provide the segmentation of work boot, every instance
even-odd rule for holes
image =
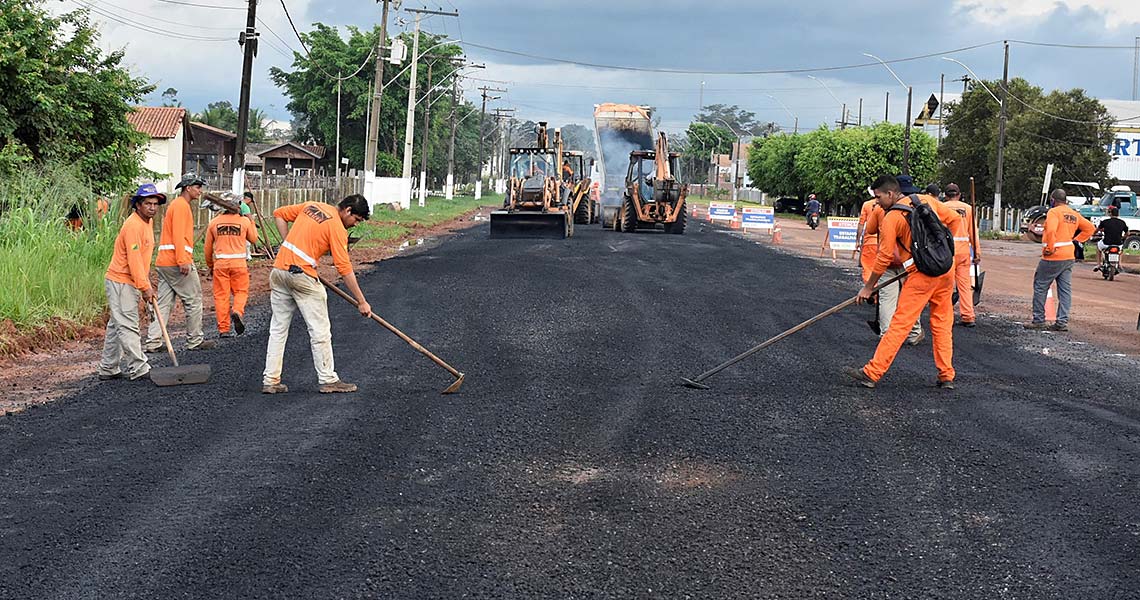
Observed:
[[[231,320],[235,331],[237,335],[243,335],[246,329],[241,315],[235,312],[231,313]]]
[[[157,346],[153,347],[148,347],[144,348],[144,352],[150,354],[161,353],[165,351],[165,346]]]
[[[937,388],[947,390],[955,390],[955,385],[953,380],[939,380],[936,385]]]
[[[278,384],[267,385],[263,385],[261,392],[263,394],[272,394],[285,393],[289,391],[286,385],[278,383]]]
[[[149,374],[150,370],[148,367],[147,369],[129,377],[129,381],[137,381],[141,379],[146,378]]]
[[[1050,328],[1049,324],[1045,322],[1032,322],[1024,324],[1024,328],[1030,330],[1045,330]]]
[[[924,340],[926,336],[924,331],[920,331],[916,336],[907,339],[907,344],[912,346],[916,346]]]
[[[359,388],[354,384],[348,383],[341,381],[334,382],[320,385],[319,390],[320,393],[344,393],[355,392]]]
[[[216,347],[216,342],[213,340],[204,340],[197,345],[192,347],[188,347],[187,349],[193,351],[204,350],[208,350],[212,349]]]
[[[98,373],[98,379],[101,381],[114,380],[123,378],[123,372],[118,372],[112,374]]]
[[[232,331],[228,331],[224,332],[221,332],[219,335],[220,338],[231,338],[235,337],[235,333]]]
[[[976,321],[967,321],[961,320],[955,324],[959,326],[968,328],[972,328],[976,327]]]
[[[843,373],[855,381],[859,385],[868,388],[876,388],[876,382],[870,379],[863,370],[862,368],[857,369],[849,367],[843,368]]]
[[[1057,322],[1050,328],[1052,331],[1065,332],[1069,331],[1067,323]]]

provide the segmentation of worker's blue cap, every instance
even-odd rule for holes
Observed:
[[[158,191],[154,183],[144,183],[138,188],[136,192],[131,198],[131,203],[132,205],[136,203],[140,200],[149,197],[155,197],[159,198],[159,204],[165,204],[167,199],[166,195]]]
[[[900,187],[900,192],[903,194],[916,194],[921,192],[915,185],[912,177],[905,175],[898,175],[896,178]]]

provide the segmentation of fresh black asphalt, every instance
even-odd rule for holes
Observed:
[[[1041,340],[1063,347],[1066,338],[1025,332],[993,320],[974,330],[954,330],[958,391],[937,391],[930,344],[904,350],[878,390],[849,387],[839,376],[841,366],[862,364],[874,350],[866,306],[840,313],[714,377],[707,392],[680,387],[678,377],[691,376],[847,298],[858,289],[854,275],[812,260],[787,256],[695,222],[684,237],[654,232],[623,234],[581,226],[572,240],[489,240],[485,222],[440,244],[380,263],[361,281],[374,309],[468,375],[460,395],[440,396],[450,376],[336,297],[329,297],[338,373],[362,389],[350,395],[319,395],[302,321],[296,319],[286,355],[288,395],[259,395],[266,337],[264,313],[251,317],[251,333],[213,351],[183,354],[184,362],[211,362],[215,374],[208,385],[158,389],[148,383],[106,382],[70,398],[0,419],[0,598],[1006,598],[1140,598],[1140,400],[1134,370],[1100,369],[1093,347],[1076,359],[1041,354]]]

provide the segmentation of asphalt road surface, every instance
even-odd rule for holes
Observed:
[[[691,376],[851,296],[858,288],[851,273],[772,251],[696,222],[685,236],[605,232],[582,226],[570,241],[488,240],[486,223],[439,244],[382,263],[361,282],[375,310],[468,374],[460,395],[440,396],[451,377],[336,297],[330,297],[338,372],[362,390],[351,395],[319,395],[302,321],[297,317],[286,356],[288,395],[260,396],[265,316],[251,318],[254,334],[184,360],[214,365],[208,385],[158,389],[147,383],[105,382],[76,397],[0,419],[0,598],[630,598],[1133,598],[1140,595],[1140,414],[1135,365],[1065,340],[997,324],[954,332],[958,391],[937,391],[930,345],[905,349],[877,390],[848,387],[839,368],[863,363],[874,350],[866,306],[832,317],[708,381],[714,389],[698,391],[677,386],[679,375]]]

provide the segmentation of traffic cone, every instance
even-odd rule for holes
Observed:
[[[1056,300],[1054,295],[1053,286],[1050,286],[1048,290],[1045,306],[1046,321],[1056,321],[1057,313],[1057,309]]]
[[[781,230],[778,225],[773,227],[772,232],[772,243],[778,245],[782,243],[782,239]]]
[[[730,229],[741,229],[742,225],[740,215],[735,215],[730,223]]]

